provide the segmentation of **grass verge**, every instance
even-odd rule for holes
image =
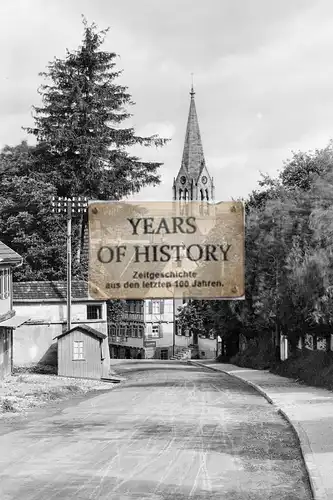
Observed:
[[[52,374],[40,373],[36,367],[28,368],[15,368],[13,374],[0,382],[0,418],[13,417],[24,414],[30,409],[34,407],[41,407],[52,401],[67,399],[74,395],[83,395],[96,390],[108,390],[113,388],[115,384],[107,382],[102,382],[98,380],[78,379],[62,377]]]

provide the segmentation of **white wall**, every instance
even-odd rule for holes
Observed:
[[[14,302],[17,315],[28,317],[31,319],[13,332],[13,361],[14,365],[26,365],[39,362],[47,356],[53,351],[57,341],[53,338],[67,328],[67,308],[66,303],[38,302],[24,303]],[[106,302],[84,301],[84,302],[72,302],[72,327],[81,324],[86,324],[107,335],[107,311]],[[87,320],[87,305],[102,305],[102,319],[98,320]],[[108,375],[110,358],[109,356],[108,337],[103,342],[105,359],[103,365],[103,376]]]
[[[216,356],[216,339],[213,340],[209,339],[204,339],[199,337],[198,340],[198,345],[199,357],[203,359],[214,359]],[[201,353],[204,352],[204,355]]]
[[[52,302],[44,303],[43,302],[37,303],[34,302],[30,303],[22,303],[14,300],[14,305],[17,315],[20,315],[29,317],[34,321],[43,321],[52,323],[59,322],[63,322],[67,321],[67,307],[66,303],[50,303]],[[71,309],[72,323],[79,322],[87,323],[91,324],[96,323],[96,324],[101,323],[101,320],[87,320],[87,305],[102,305],[102,322],[105,322],[107,318],[107,313],[106,302],[100,302],[88,301],[86,302],[73,302]]]

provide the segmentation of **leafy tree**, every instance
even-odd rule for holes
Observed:
[[[119,322],[122,318],[124,311],[125,313],[126,307],[126,301],[124,300],[109,300],[107,304],[107,312],[108,322],[115,323]]]
[[[200,307],[196,311],[196,323],[201,324],[206,331],[213,324],[219,334],[224,337],[241,333],[248,337],[258,338],[264,335],[269,342],[272,332],[287,334],[294,345],[297,337],[308,332],[321,334],[328,331],[333,321],[333,308],[332,304],[333,290],[333,238],[332,210],[333,202],[333,150],[331,142],[327,148],[308,153],[297,153],[285,165],[277,180],[263,174],[259,184],[261,189],[251,193],[246,203],[246,228],[245,243],[246,253],[245,268],[246,296],[244,301],[202,301]],[[211,322],[206,322],[207,316]],[[189,308],[188,315],[192,314]]]
[[[126,87],[118,85],[116,81],[121,72],[115,69],[116,54],[100,50],[108,29],[99,32],[94,24],[89,26],[84,19],[84,33],[82,45],[75,52],[68,52],[64,60],[56,58],[42,75],[49,81],[40,88],[42,107],[35,107],[35,126],[26,130],[37,138],[37,146],[30,146],[25,142],[13,147],[6,146],[0,154],[0,228],[2,241],[24,256],[24,264],[14,277],[19,280],[66,279],[66,265],[65,218],[52,213],[51,196],[86,196],[91,199],[119,199],[148,185],[157,185],[160,181],[158,171],[160,164],[155,162],[146,162],[130,154],[131,147],[136,145],[160,147],[167,142],[155,135],[150,137],[138,137],[133,128],[122,127],[123,122],[131,116],[125,108],[133,103]],[[73,218],[73,256],[80,248],[80,232],[83,220]],[[86,275],[86,263],[83,257],[80,263],[73,259],[73,276],[82,280]]]
[[[322,149],[308,152],[294,152],[292,159],[284,163],[284,167],[279,176],[282,185],[289,189],[295,190],[294,189],[298,188],[304,191],[310,190],[318,178],[332,170],[333,164],[333,141],[330,141],[327,147]]]
[[[181,329],[189,329],[193,335],[195,344],[196,342],[198,335],[206,333],[205,326],[205,321],[204,310],[202,306],[202,302],[197,300],[192,300],[180,307],[177,314],[177,318],[178,324]]]

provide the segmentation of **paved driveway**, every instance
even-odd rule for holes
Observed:
[[[32,413],[23,425],[11,429],[0,423],[0,500],[54,500],[58,499],[153,500],[213,499],[218,500],[307,500],[311,498],[295,438],[287,425],[268,403],[251,388],[225,375],[175,362],[126,361],[116,367],[126,376],[127,380],[108,393],[84,400]]]

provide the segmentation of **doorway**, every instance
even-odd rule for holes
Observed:
[[[168,360],[168,349],[162,349],[160,355],[160,359],[163,360]]]

